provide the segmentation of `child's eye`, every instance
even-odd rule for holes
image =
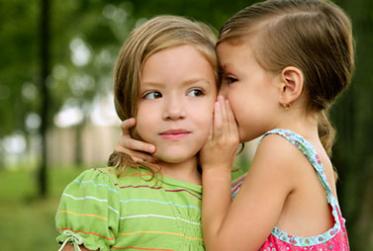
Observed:
[[[193,97],[203,96],[205,94],[204,91],[198,88],[194,88],[190,90],[187,92],[188,97],[189,96],[195,96]]]
[[[227,84],[228,85],[232,84],[237,81],[237,78],[236,78],[232,76],[228,75],[229,76],[224,76],[223,80],[223,84]]]
[[[160,98],[162,97],[162,94],[160,92],[156,91],[148,91],[150,92],[146,92],[143,96],[143,99],[148,99],[150,100]]]

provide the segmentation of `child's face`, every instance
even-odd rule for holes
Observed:
[[[140,93],[138,104],[136,131],[142,139],[156,146],[156,150],[155,157],[162,161],[169,163],[179,163],[194,158],[207,139],[209,132],[212,119],[213,107],[217,92],[213,68],[201,53],[197,51],[194,47],[186,45],[176,47],[163,50],[149,57],[144,65],[141,78]]]
[[[219,62],[224,74],[222,82],[221,94],[225,96],[229,101],[238,124],[240,137],[241,141],[247,141],[259,136],[266,131],[271,129],[276,123],[279,106],[278,99],[279,89],[276,83],[277,78],[272,74],[264,70],[257,62],[248,43],[243,42],[239,44],[233,44],[228,42],[224,42],[218,45],[217,51],[220,62]]]

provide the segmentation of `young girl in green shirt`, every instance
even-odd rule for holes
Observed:
[[[158,160],[157,164],[147,162],[137,163],[127,155],[116,152],[110,158],[111,167],[87,170],[69,184],[63,192],[56,216],[56,226],[59,233],[57,240],[61,245],[60,250],[186,250],[204,250],[201,226],[201,177],[197,155],[207,139],[210,129],[217,92],[217,61],[215,51],[215,35],[206,25],[177,16],[160,16],[147,21],[132,32],[120,51],[114,72],[114,90],[116,111],[122,121],[134,117],[137,124],[131,132],[131,136],[156,146],[154,155]],[[234,172],[234,179],[239,176],[241,172]]]

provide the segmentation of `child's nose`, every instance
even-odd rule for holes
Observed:
[[[176,120],[185,118],[186,114],[185,111],[184,106],[181,100],[175,97],[171,98],[169,98],[165,103],[165,105],[163,115],[163,119],[168,120]]]

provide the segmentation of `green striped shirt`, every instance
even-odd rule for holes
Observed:
[[[195,251],[204,250],[201,225],[201,210],[202,186],[189,183],[159,175],[149,181],[150,175],[146,169],[138,169],[128,168],[125,174],[118,178],[114,173],[114,169],[110,168],[86,170],[67,186],[62,195],[56,217],[56,224],[59,234],[57,238],[58,242],[70,242],[82,245],[91,250],[142,250],[169,251],[173,250],[182,251],[191,250]],[[238,191],[241,178],[243,172],[235,172],[232,176],[237,181],[233,183],[233,191]]]

